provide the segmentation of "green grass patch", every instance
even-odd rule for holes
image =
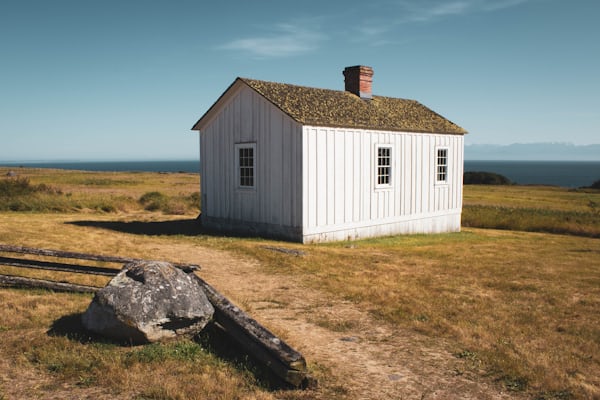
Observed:
[[[199,211],[200,200],[199,191],[188,195],[169,196],[159,191],[152,191],[144,194],[140,197],[139,202],[146,211],[151,211],[153,212],[160,211],[166,214],[175,215],[183,215],[185,214]]]
[[[550,233],[563,234],[592,237],[600,237],[600,212],[569,211],[527,208],[522,208],[476,205],[464,205],[461,224],[466,227],[472,227]]]
[[[521,186],[517,185],[503,186],[468,185],[464,187],[464,201],[462,219],[463,226],[484,228],[564,234],[592,237],[600,237],[600,191],[592,189],[570,189],[557,187],[533,186]]]
[[[133,175],[129,173],[118,174],[114,173],[106,173],[104,177],[100,174],[92,173],[63,171],[43,174],[36,170],[26,170],[33,178],[24,175],[10,176],[0,179],[0,211],[50,213],[69,213],[90,212],[107,213],[128,212],[142,209],[173,215],[195,214],[199,213],[200,199],[197,183],[192,181],[188,175],[173,174],[170,181],[155,180],[155,187],[168,189],[164,192],[155,190],[146,192],[136,201],[132,196],[133,191],[128,188],[143,185],[152,185],[145,174],[134,175],[140,179],[135,180],[123,179],[123,176]],[[190,192],[172,192],[172,187],[186,188],[181,186],[184,181],[187,185],[193,182],[194,186],[189,186]],[[163,177],[158,175],[149,175],[154,178]],[[55,179],[49,179],[53,175]]]
[[[105,178],[93,177],[84,178],[72,180],[72,184],[77,184],[85,186],[100,187],[130,186],[137,183],[134,181],[118,179]]]
[[[145,210],[150,211],[156,211],[166,209],[168,205],[169,198],[164,194],[160,192],[156,191],[151,191],[153,192],[148,192],[141,196],[139,200],[140,204],[143,205]]]
[[[156,363],[163,362],[169,359],[188,362],[196,362],[208,358],[208,354],[204,350],[201,345],[195,342],[186,340],[178,341],[164,344],[158,343],[148,344],[127,353],[124,358],[126,364],[143,363]]]
[[[33,185],[27,177],[8,177],[0,181],[0,197],[9,198],[32,195],[37,193],[52,194],[62,194],[60,190],[48,185],[42,183]]]

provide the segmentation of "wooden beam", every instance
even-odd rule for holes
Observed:
[[[304,388],[310,385],[314,385],[314,381],[308,374],[305,360],[303,356],[248,315],[233,304],[210,285],[194,274],[200,284],[204,289],[209,300],[215,309],[214,320],[222,327],[228,335],[241,345],[245,350],[273,372],[277,376],[289,385],[295,388]]]
[[[136,261],[146,261],[141,259],[123,257],[111,256],[96,255],[84,253],[53,250],[32,248],[28,247],[16,246],[0,244],[0,252],[4,252],[26,254],[59,258],[66,258],[105,262],[118,263],[123,264]],[[171,263],[176,267],[182,269],[187,272],[194,271],[200,269],[200,266],[196,265],[181,264],[177,263]]]
[[[204,290],[209,300],[215,309],[214,320],[225,332],[252,356],[288,385],[295,388],[304,388],[316,385],[316,381],[308,374],[305,360],[303,356],[232,303],[209,284],[193,273],[197,266],[176,264],[196,279]],[[140,260],[130,258],[92,255],[83,253],[68,252],[4,245],[0,245],[0,252],[8,252],[60,258],[69,258],[118,263],[126,263]],[[14,276],[0,275],[0,284],[7,286],[22,287],[44,288],[53,290],[86,293],[93,293],[101,288],[95,287]],[[50,269],[69,272],[105,274],[117,275],[118,271],[107,268],[94,268],[98,271],[92,271],[92,267],[60,263],[32,260],[24,260],[4,257],[0,257],[0,265],[10,265],[20,267]]]
[[[80,273],[87,274],[107,276],[115,276],[120,271],[117,269],[107,268],[84,265],[70,264],[33,260],[3,257],[0,256],[0,265],[10,266],[15,267],[36,269],[49,270],[64,272]]]
[[[11,287],[16,287],[39,288],[48,289],[58,291],[84,293],[94,293],[101,288],[95,287],[68,283],[21,277],[5,275],[0,275],[0,284]]]

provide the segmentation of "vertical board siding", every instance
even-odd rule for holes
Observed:
[[[364,201],[361,189],[364,179],[362,173],[365,169],[365,167],[360,156],[360,151],[362,143],[362,135],[358,132],[355,131],[351,133],[352,137],[352,143],[349,144],[352,146],[352,160],[351,162],[354,168],[352,175],[350,178],[354,190],[352,193],[352,222],[359,222],[362,218],[361,208]]]
[[[346,132],[344,135],[344,140],[342,141],[343,149],[343,155],[344,183],[341,189],[335,189],[340,190],[343,195],[343,199],[342,199],[344,208],[343,215],[343,223],[349,223],[353,221],[353,203],[355,192],[353,182],[353,175],[355,171],[354,164],[354,154],[353,150],[354,138],[354,134],[350,132]]]
[[[250,225],[256,223],[297,228],[306,236],[317,235],[317,240],[344,239],[398,233],[398,223],[404,233],[421,232],[436,232],[454,228],[459,224],[462,204],[462,180],[464,156],[464,136],[403,132],[393,132],[321,127],[301,126],[243,83],[231,89],[212,120],[200,132],[202,214],[214,218],[237,221]],[[237,189],[235,143],[256,143],[255,164],[255,189]],[[390,145],[392,160],[391,183],[389,187],[376,187],[377,145]],[[436,183],[436,152],[439,147],[448,148],[448,182]]]
[[[345,223],[346,205],[345,198],[347,197],[346,188],[345,148],[347,139],[345,134],[343,135],[337,135],[333,134],[334,150],[334,179],[333,183],[334,187],[334,224],[341,224]]]
[[[325,212],[327,226],[335,224],[335,182],[339,175],[339,170],[337,176],[335,169],[335,155],[336,151],[335,140],[335,130],[329,129],[325,131],[326,138],[325,154],[331,154],[332,156],[326,156],[325,169],[321,173],[326,176],[325,187],[326,185],[326,214]]]
[[[314,183],[316,184],[316,209],[312,211],[317,213],[316,220],[316,226],[323,226],[327,224],[327,143],[326,130],[322,129],[318,129],[316,137],[316,145],[315,149],[316,153],[316,179]]]
[[[201,131],[201,169],[203,173],[201,187],[203,197],[202,212],[207,217],[290,226],[290,227],[302,227],[302,213],[300,197],[302,193],[301,175],[302,171],[302,130],[300,126],[270,104],[261,96],[249,88],[241,85],[222,107],[220,113]],[[255,190],[247,189],[241,190],[237,188],[235,143],[256,143],[255,166]]]
[[[462,203],[463,137],[450,135],[397,132],[360,131],[337,128],[303,127],[303,181],[304,195],[303,214],[306,222],[305,231],[325,232],[329,226],[333,231],[344,226],[358,227],[362,225],[370,226],[377,222],[385,224],[389,221],[414,217],[420,220],[427,216],[460,209]],[[389,145],[392,149],[392,184],[390,188],[376,188],[377,145]],[[448,183],[436,184],[435,167],[438,146],[448,148]],[[413,232],[444,230],[449,222],[438,218],[428,229],[425,222],[410,224]]]

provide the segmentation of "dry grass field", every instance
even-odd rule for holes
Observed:
[[[33,290],[0,288],[0,399],[115,399],[302,399],[491,398],[600,399],[600,239],[596,236],[600,193],[541,187],[465,187],[465,216],[472,226],[486,226],[488,212],[500,209],[503,219],[524,210],[530,221],[508,221],[502,230],[468,227],[458,234],[402,236],[318,245],[300,245],[254,238],[236,238],[206,234],[194,222],[198,210],[189,202],[197,197],[198,177],[192,174],[98,173],[40,170],[18,170],[20,178],[28,178],[28,187],[38,188],[39,201],[27,211],[0,210],[0,243],[6,244],[201,264],[201,276],[305,355],[319,387],[308,391],[270,390],[250,362],[221,355],[207,340],[177,342],[164,345],[127,347],[91,338],[79,328],[78,320],[92,296]],[[23,270],[0,266],[0,273],[39,277],[102,286],[108,278]],[[547,221],[539,228],[539,214],[574,218],[567,212],[589,216],[572,224],[566,234],[549,233]],[[301,249],[302,257],[279,252],[272,248]],[[22,200],[0,194],[0,202],[17,204]],[[147,194],[156,205],[142,200]],[[0,169],[0,181],[7,171]]]

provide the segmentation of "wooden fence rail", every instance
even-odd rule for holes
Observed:
[[[13,253],[27,254],[39,256],[45,256],[59,258],[74,259],[115,263],[123,264],[138,261],[146,261],[141,259],[113,256],[96,255],[84,253],[63,251],[16,246],[0,244],[0,252]],[[176,263],[171,263],[176,267],[184,270],[196,270],[201,268],[197,265],[182,264]]]
[[[316,381],[308,374],[305,360],[303,356],[232,303],[209,284],[193,273],[193,275],[202,287],[215,310],[214,319],[223,332],[236,342],[259,362],[273,373],[286,384],[294,388],[304,388],[316,385]],[[45,269],[66,272],[112,276],[116,275],[120,270],[111,268],[35,260],[0,256],[0,265],[5,265],[22,268]],[[6,245],[0,244],[0,253],[15,253],[39,256],[125,264],[130,262],[143,260],[131,258],[108,256]],[[0,285],[15,287],[24,287],[45,288],[58,291],[93,293],[101,288],[97,287],[7,275],[0,275]],[[200,267],[196,265],[172,264],[188,273],[192,273]]]

